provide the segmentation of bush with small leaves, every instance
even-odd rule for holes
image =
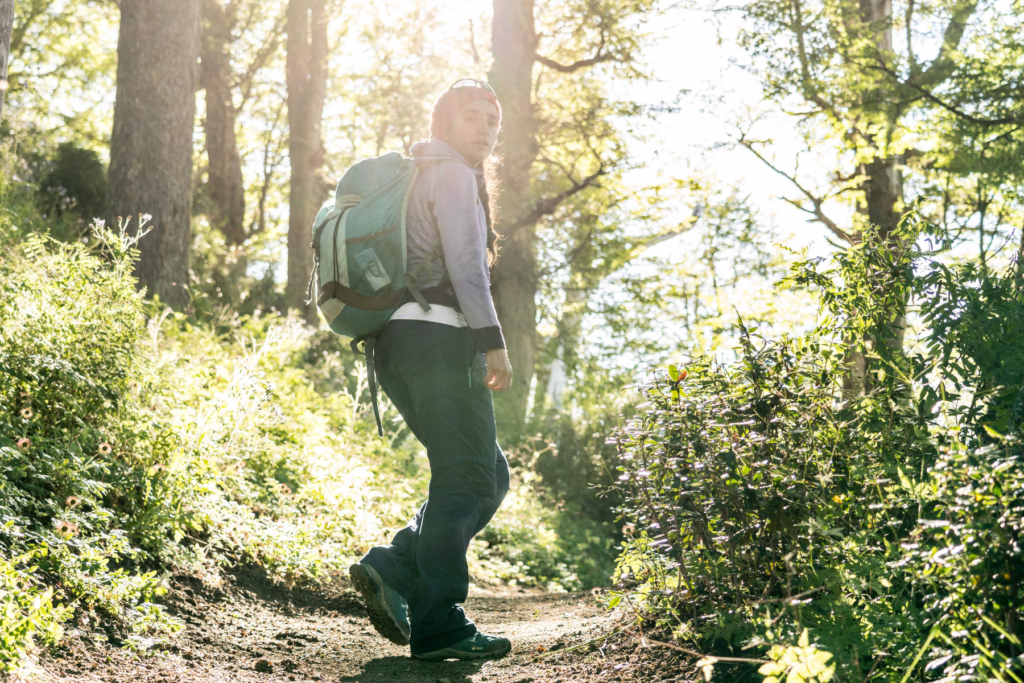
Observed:
[[[1024,505],[1024,451],[1021,447],[1021,379],[1024,375],[1024,277],[1016,265],[1005,273],[942,265],[913,248],[921,225],[911,218],[895,242],[872,239],[836,255],[829,269],[818,260],[796,265],[788,284],[816,287],[825,308],[821,326],[800,339],[764,340],[744,331],[736,362],[721,364],[704,357],[660,373],[643,388],[648,402],[617,438],[626,540],[618,562],[619,585],[609,604],[627,603],[643,618],[708,652],[704,669],[742,649],[770,658],[760,671],[770,682],[824,680],[1023,680],[1024,664],[1021,629]],[[913,302],[921,303],[922,343],[904,352],[902,320]]]

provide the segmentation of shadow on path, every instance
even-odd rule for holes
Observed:
[[[479,661],[462,661],[429,662],[411,659],[407,657],[387,656],[365,662],[362,673],[352,675],[342,676],[337,679],[340,683],[373,683],[377,681],[392,683],[421,683],[425,681],[447,683],[473,683],[473,675],[477,675],[485,662]]]

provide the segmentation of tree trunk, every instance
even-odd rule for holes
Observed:
[[[298,309],[309,325],[318,325],[318,318],[315,303],[305,304],[306,291],[313,262],[311,228],[325,194],[325,186],[318,176],[324,153],[321,137],[321,124],[326,92],[327,68],[327,31],[326,0],[289,0],[286,23],[287,41],[286,76],[289,128],[289,150],[291,170],[286,301],[290,307]]]
[[[499,432],[504,440],[514,442],[522,439],[531,382],[533,377],[536,342],[536,270],[535,221],[528,218],[534,206],[530,192],[531,169],[539,150],[532,98],[532,74],[538,39],[534,28],[534,0],[494,0],[492,46],[494,61],[489,77],[502,105],[503,119],[498,148],[502,161],[498,169],[500,195],[497,228],[504,236],[493,280],[496,305],[514,372],[513,386],[509,391],[495,396],[496,414]]]
[[[0,121],[2,121],[3,107],[6,92],[8,85],[7,80],[8,63],[14,19],[14,0],[0,0]]]
[[[206,146],[209,163],[208,186],[210,203],[208,215],[211,225],[222,233],[228,246],[241,246],[247,238],[244,226],[245,208],[244,185],[235,127],[236,113],[232,97],[230,45],[232,40],[231,33],[236,5],[232,3],[226,7],[218,0],[202,0],[203,30],[201,40],[201,84],[206,94],[206,119],[205,124]]]
[[[865,179],[862,185],[865,195],[865,209],[869,222],[878,228],[878,237],[885,242],[895,233],[902,216],[903,188],[902,174],[899,168],[900,158],[890,153],[885,157],[876,155],[871,161],[860,165],[859,172]],[[890,64],[894,59],[892,44],[892,0],[860,0],[861,20],[868,34],[872,38],[879,57]],[[891,102],[896,98],[896,92],[881,92],[867,96],[878,101],[882,113],[890,117],[892,128],[896,125],[894,118],[899,115],[891,111],[893,106]],[[888,152],[886,141],[874,140],[875,149]],[[880,86],[892,90],[892,86]]]
[[[864,210],[870,224],[877,228],[877,236],[872,238],[899,247],[892,241],[903,215],[903,182],[899,155],[877,156],[860,166],[859,172],[865,179],[861,186],[865,194]],[[874,41],[877,51],[889,61],[892,57],[892,28],[891,24],[892,0],[860,0],[861,20],[870,32],[875,32]],[[848,373],[843,382],[844,396],[852,398],[863,393],[866,387],[869,365],[867,357],[861,351],[852,351],[847,358]],[[893,334],[883,341],[890,348],[902,349],[907,319],[900,313],[893,322]],[[866,338],[865,344],[875,348],[884,340]],[[878,102],[885,102],[893,98],[889,97],[879,97]]]
[[[1019,231],[1019,236],[1018,251],[1016,257],[1016,271],[1018,279],[1024,279],[1024,226],[1022,226]]]
[[[189,304],[189,260],[193,134],[200,19],[199,0],[122,0],[118,48],[117,87],[111,144],[109,176],[110,216],[130,218],[137,231],[139,214],[150,214],[153,231],[139,242],[140,259],[135,268],[139,283],[170,306],[182,308]]]
[[[876,157],[869,162],[861,166],[861,173],[866,178],[862,186],[865,192],[866,213],[870,223],[878,228],[879,238],[884,241],[890,240],[896,231],[902,218],[903,188],[902,172],[899,168],[899,159],[893,155],[885,158]]]
[[[890,249],[900,249],[904,246],[896,240],[895,234],[903,215],[903,185],[898,156],[876,157],[869,162],[861,165],[859,172],[865,179],[862,185],[865,193],[865,212],[869,221],[879,231],[872,238],[883,244],[887,244]],[[867,387],[869,363],[865,354],[859,351],[851,351],[847,359],[848,373],[843,382],[844,396],[849,399],[861,395]],[[904,314],[906,301],[895,303],[901,309],[893,318],[891,331],[882,339],[864,339],[866,345],[877,350],[883,342],[889,348],[898,352],[902,350],[907,324],[907,320]]]
[[[892,0],[860,0],[859,5],[861,16],[861,21],[868,25],[870,30],[877,31],[875,45],[882,53],[892,53],[892,28],[891,24],[892,14]]]

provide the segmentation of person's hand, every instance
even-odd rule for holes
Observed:
[[[486,386],[493,391],[502,391],[510,388],[512,381],[512,368],[506,349],[493,349],[486,352],[487,373]]]

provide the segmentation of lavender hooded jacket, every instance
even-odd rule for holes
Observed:
[[[441,140],[432,139],[412,146],[411,152],[417,162],[444,159],[448,161],[423,168],[411,193],[407,220],[408,272],[412,272],[440,240],[444,256],[443,263],[436,262],[417,277],[414,284],[430,303],[452,306],[462,312],[478,351],[506,348],[490,291],[490,276],[487,261],[487,223],[479,191],[483,183],[482,169],[471,167],[456,150]],[[450,282],[443,281],[446,269]]]

